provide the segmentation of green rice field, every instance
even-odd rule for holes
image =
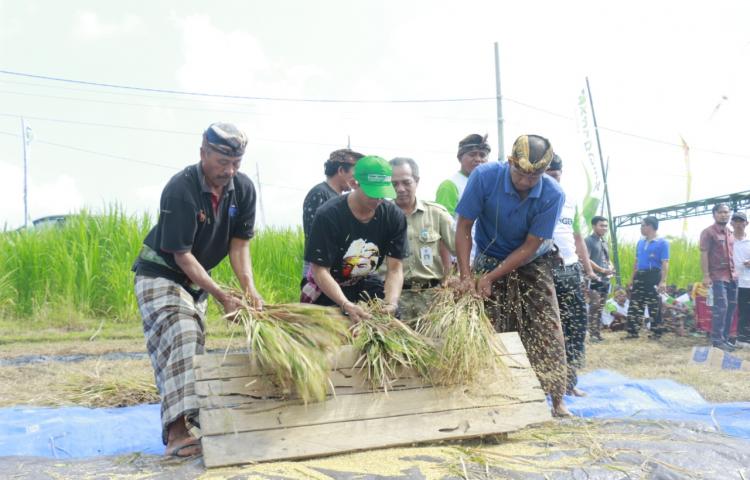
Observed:
[[[74,325],[84,319],[106,319],[109,324],[140,324],[133,289],[133,275],[130,268],[154,219],[147,216],[128,216],[115,206],[101,215],[83,211],[72,217],[62,226],[16,232],[0,232],[0,320],[17,324],[22,320],[33,320],[34,324],[60,327]],[[294,302],[298,299],[303,247],[302,228],[262,229],[251,242],[253,268],[258,288],[268,303]],[[697,244],[681,239],[672,240],[669,282],[684,286],[701,279]],[[623,282],[629,282],[634,260],[634,244],[620,245],[621,271]],[[221,284],[236,285],[229,263],[225,261],[213,271],[213,277]],[[217,317],[218,309],[212,304],[213,317]]]

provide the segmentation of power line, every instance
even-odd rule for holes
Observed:
[[[116,155],[98,151],[86,149],[69,145],[35,139],[34,140],[35,143],[52,146],[59,148],[91,154],[100,156],[110,158],[157,167],[168,169],[175,171],[177,168],[173,166],[151,162],[118,155]]]
[[[0,116],[14,118],[23,118],[32,120],[85,126],[111,128],[138,131],[162,133],[194,136],[202,134],[202,132],[140,127],[125,125],[77,121],[65,119],[24,115],[14,113],[0,112]],[[299,140],[277,139],[258,137],[251,137],[252,141],[297,145],[311,145],[342,148],[343,144],[337,143],[316,142]],[[404,147],[394,146],[381,146],[361,145],[356,148],[363,149],[397,151],[408,150]],[[426,149],[420,151],[426,153],[450,154],[453,152]]]
[[[98,156],[151,166],[163,168],[175,171],[176,167],[168,165],[122,156],[94,150],[87,149],[59,143],[46,141],[35,138],[34,143],[85,153]],[[263,182],[262,185],[275,188],[299,191],[305,191],[305,189],[288,185],[282,185],[273,183]],[[19,138],[21,135],[9,132],[0,131],[0,135],[5,135]]]
[[[164,105],[147,104],[78,98],[9,91],[0,91],[0,93],[75,101],[153,108],[167,108],[184,110],[205,111],[250,115],[273,116],[273,114],[258,112]],[[605,126],[598,126],[599,130],[654,143],[679,148],[684,148],[681,144]],[[120,126],[55,119],[55,120],[38,117],[38,120],[56,121],[62,123],[78,124],[93,126],[107,126],[132,130],[155,131],[162,133],[190,134],[195,132],[187,132],[171,131],[164,129],[150,129],[126,126]],[[528,109],[566,120],[576,122],[574,117],[556,112],[505,96],[505,100]],[[247,97],[172,91],[153,90],[162,93],[166,93],[254,100],[263,100],[268,98],[258,97]],[[719,151],[697,147],[691,147],[692,151],[737,158],[750,159],[750,155]],[[350,100],[335,101],[320,101],[327,103],[406,103],[423,102],[418,100],[374,101],[365,100],[359,101]],[[50,79],[87,85],[103,86],[141,90],[141,87],[129,87],[74,80],[49,78]],[[326,146],[334,146],[334,144],[259,139],[255,140],[277,143],[299,143]],[[0,70],[1,73],[47,79],[46,77]],[[434,100],[441,101],[485,100],[492,97],[487,98]],[[491,121],[491,119],[472,118],[464,121]],[[389,147],[370,147],[392,150],[398,149]],[[274,100],[293,101],[293,99],[276,99]],[[440,119],[449,119],[449,117],[433,117]],[[448,153],[441,151],[430,151],[434,153]],[[91,92],[95,93],[111,93],[109,92]],[[310,99],[305,101],[318,102]],[[147,98],[156,98],[151,95]],[[150,91],[153,89],[144,89]]]
[[[54,99],[69,101],[78,101],[82,102],[103,104],[153,108],[167,108],[179,110],[198,111],[210,112],[229,113],[247,115],[252,115],[269,116],[272,114],[238,110],[230,110],[210,108],[191,107],[172,105],[161,105],[144,103],[122,102],[107,100],[101,100],[84,98],[70,97],[51,95],[32,93],[9,91],[0,91],[0,93],[5,94]],[[95,94],[100,92],[91,92]]]
[[[280,114],[245,110],[230,110],[214,108],[204,108],[173,105],[126,102],[75,97],[70,97],[35,93],[0,90],[0,94],[25,96],[54,99],[68,101],[77,101],[91,103],[101,104],[164,109],[171,109],[191,111],[217,112],[244,115],[261,116],[272,117],[281,116]],[[492,119],[485,118],[473,117],[459,118],[450,116],[415,115],[415,118],[424,119],[422,118],[448,121],[453,123],[462,122],[488,122]],[[347,113],[340,118],[349,119],[362,119],[363,117],[354,115],[350,113]],[[190,99],[178,99],[170,98],[170,100],[199,101]],[[110,92],[89,92],[97,94]],[[221,104],[230,104],[223,102],[217,102]]]
[[[162,89],[105,83],[49,76],[10,71],[0,69],[0,74],[75,84],[109,88],[155,93],[216,98],[236,99],[262,101],[286,102],[305,103],[351,103],[374,104],[409,103],[441,103],[495,100],[495,97],[454,98],[442,99],[392,99],[374,100],[352,99],[324,99],[281,97],[247,96],[176,90]]]

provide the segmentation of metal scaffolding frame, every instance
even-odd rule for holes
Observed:
[[[681,219],[711,214],[714,205],[721,203],[729,205],[731,211],[735,211],[750,208],[750,190],[714,197],[653,209],[616,216],[612,217],[612,223],[611,230],[613,247],[616,251],[618,245],[617,234],[617,228],[639,225],[646,216],[655,216],[659,221]],[[616,276],[617,285],[621,285],[619,257],[614,257]]]
[[[713,197],[654,209],[631,213],[623,215],[614,216],[613,221],[615,228],[637,225],[639,225],[646,216],[654,216],[660,221],[686,218],[710,214],[714,205],[721,203],[726,203],[733,212],[741,209],[750,207],[750,190],[722,196]]]

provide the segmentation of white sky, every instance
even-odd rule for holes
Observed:
[[[565,162],[564,184],[569,195],[584,197],[583,150],[574,119],[577,96],[589,76],[600,126],[637,136],[601,130],[603,153],[608,160],[613,213],[620,214],[686,201],[687,177],[681,148],[643,140],[636,135],[679,144],[681,134],[691,147],[692,200],[749,189],[746,114],[750,109],[750,3],[745,1],[687,2],[584,2],[300,1],[133,1],[129,2],[0,0],[0,69],[113,84],[248,96],[362,100],[495,97],[493,42],[500,42],[506,153],[516,135],[534,132],[548,137]],[[12,229],[23,223],[23,181],[19,115],[25,116],[36,137],[29,149],[29,202],[31,218],[118,203],[132,213],[156,210],[161,189],[172,174],[197,160],[201,132],[211,121],[234,121],[247,131],[251,141],[242,169],[253,178],[260,171],[265,225],[300,224],[302,199],[309,188],[323,179],[322,166],[330,151],[345,146],[349,135],[353,149],[386,157],[413,156],[422,168],[421,197],[431,199],[438,183],[458,168],[456,142],[469,133],[489,133],[494,157],[498,154],[495,101],[390,104],[241,101],[143,93],[0,75],[0,173],[5,185],[0,191],[0,224]],[[682,221],[663,222],[662,233],[680,234]],[[691,237],[711,220],[705,217],[690,221]],[[50,143],[108,154],[103,156],[56,146]],[[627,228],[620,234],[634,239],[638,228]],[[116,125],[135,128],[115,128],[64,122]]]

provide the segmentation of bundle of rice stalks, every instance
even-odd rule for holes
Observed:
[[[328,354],[344,343],[349,336],[348,320],[335,309],[311,304],[290,304],[266,305],[262,311],[253,310],[247,302],[237,313],[234,320],[244,326],[252,362],[256,362],[268,373],[275,376],[278,384],[285,390],[293,391],[306,403],[310,401],[321,401],[326,398],[330,377],[331,366],[328,359]]]
[[[366,378],[374,389],[383,389],[386,393],[404,369],[414,369],[421,377],[429,377],[430,371],[436,357],[434,347],[410,328],[387,312],[382,301],[375,299],[361,305],[371,314],[371,318],[359,322],[353,326],[354,346],[361,354],[354,366],[364,372]]]
[[[451,289],[441,289],[435,296],[428,310],[419,320],[416,328],[419,333],[440,342],[435,380],[441,385],[471,384],[480,375],[487,372],[498,373],[508,370],[497,355],[505,352],[504,346],[496,338],[494,328],[485,312],[483,300],[469,293],[458,295]]]
[[[110,370],[108,365],[97,365],[90,371],[86,371],[68,376],[62,388],[65,398],[74,404],[93,408],[106,407],[122,407],[148,403],[158,403],[159,397],[153,379],[149,374],[147,378],[141,375],[129,375],[122,372],[118,374],[111,372],[103,373],[102,370]]]

